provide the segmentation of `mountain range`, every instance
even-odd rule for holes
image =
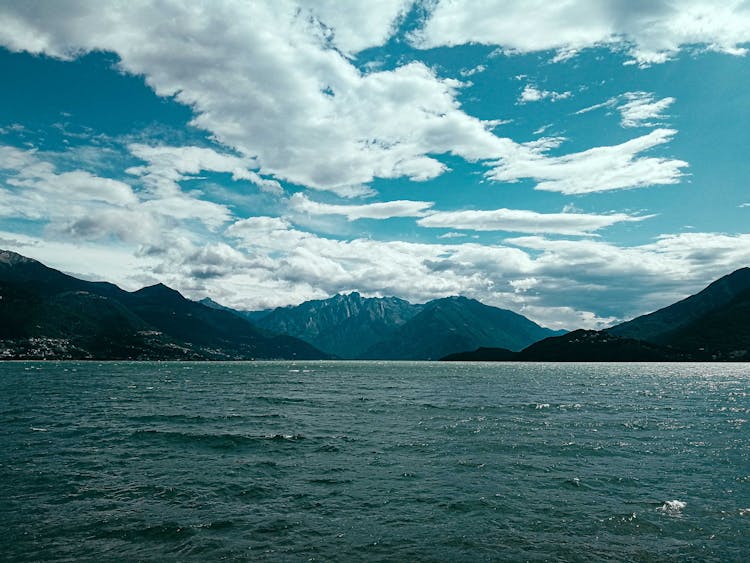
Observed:
[[[288,334],[309,342],[318,348],[342,358],[353,359],[419,360],[438,359],[455,351],[482,346],[499,346],[519,350],[538,340],[561,333],[543,327],[514,312],[489,306],[465,297],[447,297],[416,305],[395,297],[367,298],[355,292],[347,295],[337,295],[329,299],[309,301],[298,306],[278,308],[263,315],[253,317],[255,325],[273,332]]]
[[[15,253],[0,250],[0,358],[101,359],[165,360],[310,359],[340,358],[344,359],[530,361],[725,361],[750,359],[750,268],[742,268],[718,280],[696,294],[667,307],[602,331],[578,330],[567,333],[544,328],[521,315],[457,295],[417,305],[396,297],[365,297],[356,292],[265,311],[236,311],[208,299],[196,303],[161,283],[129,293],[110,283],[80,280]]]
[[[367,298],[356,292],[267,311],[236,311],[208,299],[198,302],[192,301],[161,283],[129,293],[110,283],[80,280],[13,252],[0,251],[0,358],[193,359],[337,358],[358,359],[437,359],[450,353],[479,346],[501,346],[518,350],[535,341],[558,333],[539,326],[521,315],[462,297],[451,297],[417,305],[395,297]]]
[[[750,268],[742,268],[714,282],[698,293],[669,306],[602,331],[577,330],[564,335],[541,340],[516,353],[501,349],[481,349],[448,355],[442,359],[456,361],[648,361],[750,361]]]
[[[253,322],[260,327],[273,332],[289,334],[309,342],[319,349],[324,350],[341,358],[352,359],[364,357],[368,349],[387,339],[392,338],[399,328],[419,314],[423,307],[395,297],[373,298],[366,298],[355,292],[347,295],[336,295],[329,299],[307,301],[297,306],[279,308],[266,312],[257,312]]]
[[[320,359],[330,357],[304,341],[285,335],[267,335],[232,312],[213,309],[187,299],[161,283],[129,293],[110,283],[84,281],[47,267],[36,261],[8,251],[0,251],[0,358],[111,359],[189,359],[202,360],[276,358]]]

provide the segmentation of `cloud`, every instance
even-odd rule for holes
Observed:
[[[700,46],[704,49],[734,55],[745,55],[745,44],[750,42],[750,5],[740,0],[731,0],[719,3],[709,0],[683,0],[679,2],[660,0],[633,3],[613,1],[592,3],[587,0],[574,0],[567,2],[548,2],[544,0],[502,0],[479,2],[464,0],[436,1],[423,27],[412,34],[412,41],[418,47],[424,49],[473,43],[502,46],[508,52],[525,53],[553,50],[559,51],[556,60],[565,60],[580,50],[603,45],[614,50],[626,50],[636,64],[645,65],[663,63],[687,47]]]
[[[462,77],[469,77],[479,73],[483,73],[486,69],[486,65],[480,64],[474,67],[462,69],[459,73]]]
[[[453,294],[467,295],[498,306],[526,312],[539,322],[566,328],[584,327],[595,328],[667,305],[697,291],[718,277],[750,261],[750,235],[725,235],[713,233],[697,233],[662,236],[645,245],[621,246],[597,240],[551,240],[537,235],[508,239],[504,245],[484,245],[475,243],[427,244],[376,241],[368,239],[336,240],[301,231],[282,219],[266,217],[238,221],[226,232],[261,265],[247,275],[286,288],[263,298],[264,305],[303,301],[302,295],[327,295],[354,289],[373,295],[398,295],[417,302]],[[245,307],[252,307],[262,296],[246,295]],[[297,289],[303,292],[297,297],[291,297]]]
[[[618,107],[622,117],[622,127],[635,127],[652,126],[656,124],[650,120],[660,121],[666,118],[663,113],[675,100],[671,97],[655,100],[652,94],[641,92],[631,92],[624,95],[627,101],[622,105]]]
[[[388,2],[376,8],[373,22],[369,7],[350,6],[340,11],[333,3],[306,3],[304,7],[288,0],[243,3],[215,2],[209,8],[199,4],[118,4],[104,13],[94,4],[61,1],[50,5],[31,4],[5,5],[0,14],[14,25],[4,27],[0,42],[11,49],[69,58],[93,50],[112,51],[120,57],[120,69],[143,77],[159,96],[171,96],[194,111],[193,125],[209,132],[218,141],[248,158],[257,159],[259,174],[350,197],[369,193],[368,184],[376,178],[408,178],[418,182],[439,176],[446,167],[432,155],[450,153],[472,161],[499,155],[505,143],[489,132],[490,124],[463,113],[456,98],[459,81],[440,77],[423,63],[414,62],[389,70],[362,74],[334,44],[345,50],[360,48],[387,37],[395,20],[410,5],[406,2]]]
[[[655,241],[635,246],[621,246],[597,240],[553,240],[536,236],[506,239],[506,243],[538,253],[534,261],[533,276],[540,279],[544,292],[541,301],[549,306],[566,306],[578,311],[584,310],[595,311],[600,315],[625,319],[661,308],[698,291],[719,277],[750,263],[750,234],[730,235],[718,233],[682,233],[659,236]]]
[[[59,172],[52,163],[40,158],[35,150],[23,150],[8,146],[0,146],[0,171],[5,178],[0,190],[3,195],[0,205],[0,216],[36,219],[47,217],[63,218],[83,206],[105,206],[128,207],[137,203],[138,199],[129,185],[119,181],[97,176],[83,170]]]
[[[569,98],[571,95],[571,91],[566,91],[561,93],[553,91],[541,90],[530,84],[527,84],[519,96],[518,103],[523,104],[531,102],[536,102],[548,99],[554,102],[563,99]]]
[[[129,174],[141,177],[144,183],[156,192],[171,194],[181,192],[178,183],[204,171],[230,173],[233,180],[247,180],[255,183],[261,178],[256,174],[252,174],[251,168],[258,168],[255,159],[219,153],[211,148],[184,146],[148,145],[135,143],[128,146],[130,153],[137,158],[148,163],[144,166],[135,166],[126,170]]]
[[[293,248],[309,238],[314,238],[313,234],[293,229],[289,221],[278,217],[257,216],[237,221],[226,230],[226,236],[241,240],[245,248],[253,250],[283,250],[289,248]]]
[[[197,229],[194,225],[187,225],[191,221],[201,223],[210,229],[216,230],[234,217],[228,207],[201,198],[198,191],[183,193],[177,182],[186,179],[184,173],[200,169],[194,161],[184,160],[170,167],[160,163],[130,171],[134,174],[143,174],[142,179],[147,189],[136,192],[130,185],[122,181],[95,175],[85,170],[58,171],[52,160],[60,157],[33,150],[24,151],[13,147],[0,146],[0,195],[0,217],[22,218],[40,221],[47,226],[51,234],[82,240],[101,239],[112,237],[128,243],[150,243],[171,238],[174,233]]]
[[[426,210],[433,206],[434,202],[399,200],[358,205],[340,205],[320,203],[311,200],[302,193],[296,193],[289,200],[290,208],[296,212],[314,215],[341,215],[352,221],[365,218],[370,219],[385,219],[397,217],[420,217],[424,215]]]
[[[542,143],[538,148],[532,144],[519,151],[514,158],[496,162],[495,168],[486,174],[492,180],[513,182],[525,178],[531,178],[538,182],[536,190],[559,192],[568,195],[577,195],[589,193],[678,183],[683,174],[682,169],[688,166],[686,162],[674,159],[639,156],[643,152],[670,141],[676,132],[672,129],[657,129],[645,135],[614,146],[596,147],[582,152],[553,157],[543,154],[548,144]]]
[[[627,92],[619,96],[611,98],[605,102],[591,106],[575,112],[576,115],[607,107],[614,107],[621,113],[621,125],[626,128],[633,127],[649,127],[658,125],[664,121],[667,117],[663,112],[676,101],[674,97],[668,97],[656,100],[652,93],[638,91],[634,92]]]
[[[396,30],[397,24],[406,14],[414,0],[380,0],[376,3],[350,2],[344,8],[338,0],[305,0],[298,3],[311,12],[313,16],[319,20],[324,27],[324,33],[330,34],[329,40],[345,54],[350,57],[365,49],[382,45]]]
[[[228,170],[228,159],[235,158],[244,178],[280,195],[279,179],[350,198],[372,194],[371,182],[378,178],[428,181],[448,170],[440,155],[450,155],[493,167],[487,177],[503,182],[529,177],[543,180],[537,188],[568,193],[581,193],[676,182],[685,163],[676,160],[635,158],[636,152],[667,142],[663,133],[614,147],[594,147],[590,151],[554,158],[544,156],[541,145],[524,145],[492,134],[497,121],[483,121],[464,112],[457,98],[464,83],[437,75],[436,70],[416,61],[387,70],[362,73],[348,57],[351,50],[386,38],[410,3],[391,1],[376,9],[373,31],[366,29],[368,7],[351,7],[352,14],[338,14],[334,4],[296,3],[289,0],[243,3],[213,2],[210,10],[201,4],[123,3],[112,6],[104,13],[93,4],[61,0],[53,4],[13,3],[0,7],[0,15],[13,23],[0,33],[0,45],[67,59],[96,49],[117,53],[121,70],[142,77],[159,96],[170,97],[194,110],[193,125],[209,132],[213,138],[236,153],[209,165]],[[142,174],[151,184],[176,182],[154,164]],[[540,7],[542,25],[547,25],[562,8]],[[426,24],[428,32],[448,5],[439,4]],[[174,154],[162,155],[134,146],[145,158],[177,158]],[[191,173],[190,160],[178,163],[171,173]],[[592,187],[592,172],[606,171],[604,182]],[[213,229],[224,220],[218,209],[209,220]],[[559,40],[587,35],[576,28],[575,33],[562,36]],[[464,16],[474,16],[472,5],[465,5]],[[568,94],[539,91],[551,98]],[[609,157],[615,159],[613,167],[603,162]],[[361,46],[355,37],[364,33]],[[496,15],[481,21],[495,22]],[[458,29],[466,23],[459,17]]]
[[[181,220],[190,219],[198,219],[212,229],[216,229],[231,219],[232,215],[227,206],[201,199],[202,194],[199,190],[183,191],[179,183],[193,178],[201,172],[215,172],[231,174],[233,181],[245,180],[253,183],[263,191],[279,194],[284,192],[278,182],[262,178],[250,169],[258,165],[253,158],[241,157],[220,153],[210,148],[187,146],[180,147],[160,145],[129,144],[128,148],[131,154],[147,163],[143,166],[129,167],[125,172],[139,178],[148,190],[148,201],[144,202],[144,207]]]
[[[136,290],[143,287],[142,273],[150,270],[154,264],[152,260],[134,255],[131,249],[107,243],[98,242],[83,244],[65,239],[44,239],[24,234],[0,231],[0,240],[3,240],[4,248],[11,249],[29,257],[39,260],[45,264],[80,278],[95,281],[104,281],[115,282],[126,290]],[[12,246],[4,242],[13,240]]]
[[[76,240],[106,240],[111,237],[127,243],[137,244],[162,238],[161,232],[162,226],[154,215],[137,210],[127,209],[108,208],[89,210],[79,215],[53,222],[48,229],[50,233],[64,238]]]
[[[432,213],[418,220],[418,224],[423,227],[457,229],[480,231],[503,231],[533,233],[544,233],[570,235],[585,235],[620,222],[640,221],[650,217],[642,216],[638,217],[620,213],[604,215],[577,213],[539,213],[527,210],[507,209],[473,210],[438,212]]]

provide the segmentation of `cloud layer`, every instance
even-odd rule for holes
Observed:
[[[329,2],[299,4],[283,0],[271,2],[194,4],[115,4],[104,13],[93,3],[60,0],[53,5],[25,3],[0,7],[0,16],[13,24],[0,27],[0,42],[12,49],[67,58],[92,50],[112,51],[119,56],[121,69],[143,77],[159,96],[172,96],[195,111],[192,124],[209,132],[215,139],[236,151],[248,166],[252,160],[254,182],[281,180],[350,197],[373,193],[369,185],[376,178],[428,181],[448,170],[437,155],[454,155],[470,162],[486,162],[492,167],[487,177],[498,182],[540,177],[539,189],[575,193],[675,182],[684,163],[675,160],[636,158],[637,152],[666,142],[664,131],[652,142],[594,148],[555,159],[546,158],[538,151],[492,133],[493,121],[483,121],[464,112],[456,97],[463,83],[436,75],[435,70],[420,62],[409,62],[390,70],[361,73],[346,56],[385,40],[410,3],[389,1],[375,8],[370,22],[369,6],[340,10]],[[459,3],[439,3],[426,23],[423,42],[434,35],[442,20],[460,8],[464,16],[480,16],[473,7]],[[601,156],[619,159],[617,169],[598,187],[584,185],[589,171],[600,168]],[[542,23],[592,10],[539,7]],[[569,95],[527,86],[520,100],[560,99]],[[510,2],[510,10],[525,13],[519,21],[528,21],[529,8]],[[558,37],[589,37],[576,27]],[[475,19],[491,28],[498,15]],[[457,33],[466,20],[458,18]],[[499,15],[507,10],[487,10]]]
[[[418,224],[424,227],[472,230],[477,231],[504,231],[530,233],[542,233],[568,235],[585,235],[620,222],[640,221],[649,217],[635,217],[623,213],[603,215],[576,213],[539,213],[527,210],[498,209],[496,210],[470,210],[446,212],[436,212],[418,220]]]
[[[550,2],[543,0],[491,0],[479,2],[471,0],[444,0],[436,2],[423,27],[414,33],[413,42],[421,48],[427,48],[477,43],[502,46],[506,51],[523,53],[556,50],[559,58],[565,58],[580,50],[597,46],[605,46],[615,49],[626,48],[634,62],[642,65],[663,63],[676,55],[681,49],[697,45],[704,49],[743,56],[750,38],[750,5],[740,0],[730,0],[718,3],[710,0],[655,0],[647,2],[622,2],[617,0]]]

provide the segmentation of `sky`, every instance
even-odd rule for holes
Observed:
[[[207,297],[237,309],[258,310],[355,291],[367,296],[398,296],[416,303],[458,294],[521,313],[550,328],[601,328],[669,304],[750,263],[750,1],[689,0],[434,0],[312,0],[188,1],[0,0],[0,248],[15,251],[80,278],[111,281],[130,291],[162,281],[192,299]]]

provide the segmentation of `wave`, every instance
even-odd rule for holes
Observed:
[[[302,434],[281,434],[255,435],[228,433],[213,434],[172,431],[152,429],[140,429],[131,434],[134,439],[147,440],[194,446],[207,447],[212,449],[229,450],[241,447],[261,446],[270,443],[293,443],[306,439]]]
[[[669,516],[674,517],[680,517],[687,504],[686,502],[678,500],[671,500],[669,501],[665,501],[660,507],[656,508],[656,512],[661,512]]]
[[[131,416],[131,420],[142,422],[155,422],[184,423],[190,424],[199,423],[221,421],[232,419],[242,419],[247,417],[247,415],[237,414],[233,414],[201,415],[171,414],[155,414]]]

